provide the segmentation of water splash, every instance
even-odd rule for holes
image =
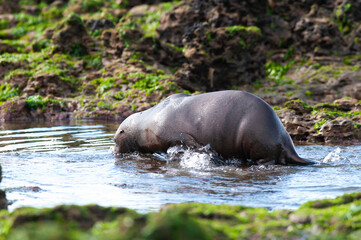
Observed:
[[[175,147],[170,147],[167,151],[167,156],[168,162],[176,161],[180,161],[179,162],[180,167],[188,169],[193,169],[204,170],[212,168],[215,166],[212,161],[212,156],[202,151],[206,150],[202,147],[198,149],[194,149],[186,148],[182,146],[173,146]]]
[[[322,161],[324,163],[339,162],[345,159],[342,157],[341,156],[341,148],[337,147],[334,151],[330,152]]]

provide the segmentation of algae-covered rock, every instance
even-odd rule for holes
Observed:
[[[56,47],[54,51],[60,51],[64,53],[69,54],[73,56],[82,56],[88,54],[90,50],[90,45],[93,41],[89,35],[80,16],[75,14],[70,14],[57,28],[54,33],[52,39]]]
[[[331,199],[312,201],[304,204],[297,210],[278,210],[270,212],[263,208],[256,208],[239,206],[192,203],[171,204],[166,206],[158,212],[139,214],[133,211],[122,208],[105,208],[94,205],[86,206],[60,206],[48,209],[20,208],[11,213],[4,212],[0,214],[0,239],[127,239],[331,239],[359,239],[361,235],[360,217],[361,209],[361,193],[354,193]]]

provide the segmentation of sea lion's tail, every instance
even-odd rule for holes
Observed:
[[[286,160],[287,164],[302,165],[310,165],[315,164],[315,162],[307,159],[302,158],[297,155],[297,153],[295,153],[293,154],[288,152],[287,156]]]

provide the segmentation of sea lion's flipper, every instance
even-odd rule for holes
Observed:
[[[315,164],[315,162],[310,160],[299,157],[297,154],[287,154],[286,161],[287,164],[302,165],[310,165]]]

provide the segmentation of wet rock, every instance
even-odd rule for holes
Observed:
[[[301,100],[297,99],[299,100],[292,100],[288,101],[283,105],[287,108],[294,110],[296,114],[301,115],[312,112],[313,109],[306,103]]]
[[[93,42],[86,29],[81,18],[75,14],[70,14],[63,23],[58,26],[54,33],[52,37],[55,47],[55,52],[59,51],[65,53],[69,54],[73,56],[82,56],[88,54],[90,50],[90,46]]]
[[[100,220],[113,219],[117,216],[131,211],[124,209],[119,208],[117,209],[105,208],[95,205],[81,206],[77,206],[71,205],[69,206],[57,206],[44,212],[34,212],[27,214],[18,214],[15,219],[12,226],[15,228],[22,226],[28,223],[44,222],[49,221],[57,221],[61,222],[66,223],[76,224],[77,227],[83,230],[87,230],[91,228],[96,222]]]
[[[31,113],[27,107],[26,100],[23,98],[16,97],[9,100],[0,106],[0,119],[3,121],[28,121],[32,119]]]
[[[315,129],[313,127],[315,122],[307,117],[302,115],[297,114],[295,110],[285,109],[277,111],[278,115],[285,128],[290,135],[293,140],[296,141],[301,142],[310,141],[312,136],[316,133]]]
[[[343,118],[337,118],[335,119],[326,121],[321,127],[319,131],[315,136],[320,136],[324,137],[325,142],[328,143],[336,143],[342,141],[349,140],[353,140],[353,138],[361,137],[361,133],[359,128],[357,128],[352,120]]]
[[[73,111],[77,110],[78,107],[76,102],[67,100],[63,101],[62,99],[51,96],[44,98],[38,95],[36,96],[32,96],[27,98],[23,97],[16,97],[12,98],[0,106],[0,120],[5,122],[16,121],[21,121],[26,122],[36,120],[46,120],[50,121],[59,120],[68,120],[73,119]]]

